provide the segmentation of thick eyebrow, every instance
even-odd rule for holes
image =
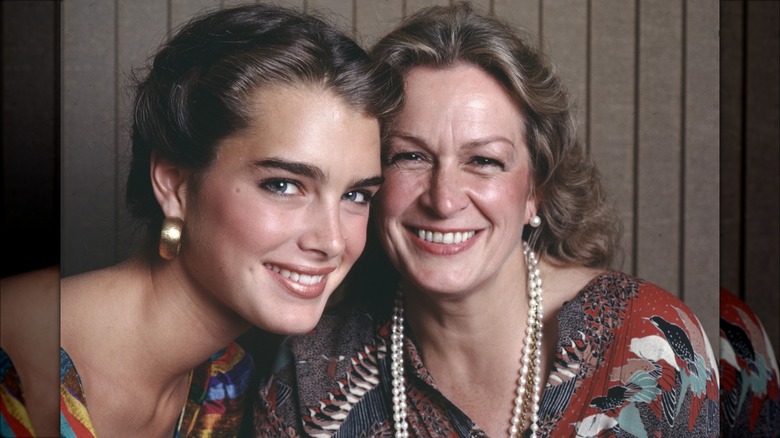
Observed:
[[[252,163],[256,167],[264,167],[284,170],[294,174],[310,178],[320,182],[326,182],[327,178],[321,169],[316,166],[304,163],[290,161],[278,158],[268,158],[270,159],[259,160]]]
[[[255,167],[261,167],[279,169],[287,171],[291,173],[313,179],[319,182],[327,182],[328,178],[320,168],[316,166],[304,163],[290,161],[278,158],[268,158],[270,159],[259,160],[252,163]],[[384,182],[384,177],[378,175],[354,181],[350,186],[356,188],[362,187],[379,186]]]
[[[380,186],[384,181],[384,176],[375,176],[372,177],[361,179],[351,184],[351,187],[358,188],[363,187]]]

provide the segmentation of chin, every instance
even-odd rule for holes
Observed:
[[[322,313],[317,311],[317,314],[312,316],[302,315],[302,311],[298,312],[294,312],[286,318],[277,319],[265,324],[255,324],[259,327],[267,331],[283,335],[302,335],[311,332],[316,326]]]

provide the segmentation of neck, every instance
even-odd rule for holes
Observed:
[[[522,252],[518,251],[517,255],[509,258],[506,265],[516,267],[512,269],[502,269],[490,281],[480,285],[478,289],[456,292],[456,293],[421,290],[407,283],[403,284],[406,307],[406,320],[413,333],[421,351],[426,358],[434,354],[443,355],[453,359],[454,354],[472,359],[491,357],[495,354],[504,354],[512,346],[516,346],[525,328],[525,320],[517,315],[527,315],[528,307],[528,297],[526,289],[526,272]],[[505,336],[508,333],[518,333],[518,337]]]
[[[180,383],[192,369],[226,346],[249,327],[248,323],[226,309],[210,295],[198,290],[174,262],[154,267],[139,256],[113,267],[63,282],[64,299],[62,305],[63,324],[62,345],[73,358],[77,369],[89,379],[90,375],[103,374],[102,378],[130,379],[136,383],[141,376],[146,388],[161,395],[181,386]]]
[[[429,371],[436,381],[441,392],[468,414],[491,435],[499,434],[510,423],[509,436],[515,438],[528,424],[534,437],[537,425],[531,419],[538,409],[541,366],[540,361],[541,323],[542,313],[540,280],[536,256],[523,244],[527,268],[526,275],[515,287],[526,293],[501,293],[500,289],[480,289],[480,294],[468,294],[448,300],[410,288],[402,294],[412,293],[405,306],[409,311],[409,320],[418,340],[418,344]],[[398,333],[403,314],[401,296],[396,301],[393,333]],[[515,413],[510,422],[501,427],[504,408]],[[392,366],[394,377],[401,365],[394,356]],[[489,292],[502,294],[507,300],[492,300]],[[399,341],[394,336],[392,349],[395,355],[400,348]],[[516,342],[512,333],[526,334],[523,342]],[[522,371],[518,386],[513,384],[517,377],[518,364]],[[394,416],[404,410],[394,401]],[[524,318],[517,316],[528,314],[528,318],[523,325]],[[521,304],[528,299],[524,313]],[[396,376],[392,386],[397,387]],[[516,386],[516,398],[513,390]]]

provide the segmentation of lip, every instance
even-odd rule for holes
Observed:
[[[445,256],[454,255],[465,251],[472,247],[480,236],[480,230],[476,229],[442,229],[434,227],[418,227],[406,226],[407,232],[411,235],[411,239],[416,247],[428,253],[439,256]],[[448,243],[450,244],[430,242],[419,237],[417,231],[421,229],[428,231],[443,233],[441,234],[473,231],[477,232],[467,240],[457,243]]]
[[[296,265],[272,263],[264,263],[265,268],[278,283],[294,296],[306,299],[315,299],[319,297],[324,293],[328,280],[328,274],[336,270],[336,267],[328,267],[318,268]],[[314,281],[318,276],[322,279],[310,285],[300,281],[302,277],[306,281]]]

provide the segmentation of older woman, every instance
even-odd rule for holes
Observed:
[[[253,325],[275,333],[305,333],[315,326],[330,296],[364,248],[369,201],[381,182],[379,120],[393,109],[401,92],[385,88],[386,77],[371,72],[368,55],[346,35],[317,18],[271,5],[249,5],[208,13],[191,20],[157,51],[150,69],[137,86],[132,133],[133,161],[128,184],[128,200],[136,216],[149,222],[149,245],[126,262],[104,269],[67,278],[62,281],[61,379],[62,435],[67,436],[237,436],[240,427],[246,393],[252,381],[252,360],[233,340]]]
[[[464,4],[421,11],[377,43],[372,53],[379,65],[389,65],[404,76],[405,106],[387,128],[383,154],[384,184],[376,197],[374,216],[378,240],[401,278],[381,274],[382,259],[365,259],[364,276],[350,284],[355,295],[384,297],[365,304],[350,300],[323,318],[315,333],[289,342],[285,353],[289,359],[263,391],[255,426],[259,436],[269,427],[286,430],[289,435],[337,436],[487,436],[554,435],[714,436],[718,434],[716,368],[707,339],[693,313],[677,298],[651,283],[609,269],[616,252],[619,227],[605,198],[597,170],[577,141],[574,122],[562,83],[541,55],[498,19],[480,16]]]

